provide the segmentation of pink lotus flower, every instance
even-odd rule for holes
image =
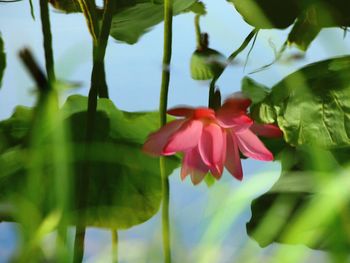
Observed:
[[[220,109],[215,112],[211,109],[203,107],[199,108],[180,107],[169,110],[168,114],[179,117],[185,117],[168,123],[155,133],[150,134],[143,148],[145,152],[157,156],[162,155],[166,156],[175,154],[177,152],[183,152],[184,154],[181,172],[181,178],[185,179],[186,175],[190,175],[193,183],[196,184],[200,183],[209,171],[217,180],[221,177],[224,167],[238,180],[242,179],[243,175],[239,151],[244,155],[258,160],[269,161],[273,161],[273,156],[260,140],[255,134],[271,137],[278,137],[282,135],[281,131],[277,126],[271,125],[260,125],[253,123],[253,121],[247,114],[247,109],[251,103],[249,99],[238,97],[233,97],[225,101]]]

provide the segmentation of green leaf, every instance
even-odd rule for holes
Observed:
[[[191,77],[196,80],[208,80],[212,79],[221,74],[225,67],[226,58],[222,54],[215,50],[207,48],[203,50],[196,50],[193,54],[191,58],[190,68],[191,70]]]
[[[269,93],[270,91],[270,89],[263,85],[257,82],[250,78],[246,77],[242,80],[242,93],[251,100],[253,104],[255,104],[263,101]]]
[[[196,2],[185,11],[190,11],[198,15],[206,15],[207,13],[205,5],[203,2]]]
[[[6,65],[6,55],[4,49],[4,43],[1,37],[1,33],[0,36],[0,87],[1,89],[1,85],[4,72]]]
[[[147,2],[135,3],[117,12],[113,17],[110,35],[117,40],[131,44],[135,44],[141,36],[163,20],[164,7],[163,4],[155,4],[154,2],[146,1]],[[174,15],[177,15],[184,11],[193,5],[197,0],[174,0],[173,5],[173,11]]]
[[[277,0],[226,0],[232,3],[247,23],[257,28],[264,29],[269,29],[273,28],[284,29],[294,24],[288,38],[289,43],[294,44],[304,52],[316,37],[322,28],[331,27],[348,27],[350,24],[350,18],[348,14],[350,7],[350,2],[346,0],[329,1],[325,0],[287,0],[283,1]]]
[[[232,3],[247,23],[257,28],[286,28],[292,24],[298,15],[300,11],[296,0],[288,0],[284,1],[276,0],[226,0]]]
[[[159,114],[155,112],[125,112],[117,109],[109,99],[99,99],[97,109],[93,139],[89,144],[85,144],[87,108],[87,98],[82,96],[70,96],[61,109],[67,127],[70,127],[71,141],[69,146],[72,150],[71,155],[72,182],[75,186],[69,212],[74,223],[81,214],[87,215],[83,220],[87,226],[91,226],[120,229],[125,229],[144,222],[157,213],[162,198],[161,191],[161,179],[159,165],[159,159],[149,156],[142,152],[142,146],[149,133],[158,129],[159,125]],[[14,140],[0,155],[0,164],[2,168],[0,174],[0,189],[2,202],[8,202],[13,194],[17,196],[25,190],[23,182],[28,175],[26,171],[30,168],[34,149],[28,148],[22,141],[29,129],[32,118],[32,110],[17,107],[15,114],[9,119],[0,123],[0,133]],[[43,170],[50,171],[56,168],[50,153],[53,149],[59,151],[61,145],[53,145],[50,141],[50,131],[43,131],[39,149],[45,157]],[[55,207],[53,194],[51,190],[54,179],[46,175],[42,182],[45,199],[42,210],[48,213]],[[166,174],[168,175],[181,164],[177,156],[166,158]],[[89,184],[83,188],[79,185],[79,179],[82,174],[89,177]],[[77,200],[83,196],[87,205],[81,209],[76,208]],[[90,168],[85,175],[86,167]]]
[[[328,148],[337,147],[342,147],[350,145],[350,62],[350,56],[343,57],[326,60],[309,65],[288,76],[272,88],[271,92],[260,105],[258,104],[254,109],[254,116],[259,116],[261,120],[271,122],[271,118],[278,123],[278,125],[283,131],[285,140],[292,145],[302,145],[313,144]]]
[[[317,23],[317,21],[315,17],[315,13],[313,9],[309,9],[305,11],[305,13],[298,17],[288,37],[288,41],[290,44],[294,44],[300,49],[304,51],[306,51],[311,43],[317,36],[321,30],[321,28]]]

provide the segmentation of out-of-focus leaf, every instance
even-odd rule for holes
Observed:
[[[279,179],[268,192],[254,200],[251,207],[252,211],[252,218],[247,224],[247,231],[249,235],[258,242],[260,246],[265,247],[274,242],[290,244],[303,244],[316,249],[332,250],[340,242],[343,247],[349,247],[350,243],[347,237],[346,226],[347,222],[342,221],[342,216],[348,212],[346,207],[332,208],[331,215],[327,220],[317,220],[320,218],[316,214],[311,218],[305,219],[303,224],[298,224],[299,228],[295,228],[294,223],[307,211],[306,208],[310,207],[315,198],[320,198],[320,190],[324,184],[326,178],[321,177],[327,175],[334,177],[340,168],[338,160],[331,152],[316,148],[298,149],[286,148],[282,155],[282,174]],[[323,164],[319,162],[315,163],[315,155],[321,157]],[[349,157],[349,149],[347,153]]]
[[[350,25],[350,19],[348,13],[350,6],[349,0],[337,0],[333,1],[321,0],[287,0],[283,1],[275,0],[226,0],[234,4],[237,10],[242,16],[246,22],[255,27],[265,29],[275,28],[284,29],[295,23],[288,39],[289,43],[294,44],[304,52],[316,37],[321,29],[327,27],[346,27]]]
[[[298,4],[297,5],[298,0],[288,0],[284,1],[276,0],[226,0],[233,4],[237,10],[243,17],[246,22],[253,26],[257,28],[285,28],[291,25],[294,21],[300,12]]]
[[[140,113],[124,112],[116,108],[109,99],[99,99],[98,104],[93,138],[89,144],[85,143],[87,111],[87,98],[80,96],[71,96],[63,106],[61,112],[65,119],[66,124],[70,127],[72,156],[71,164],[74,171],[72,181],[75,186],[70,210],[73,222],[81,215],[85,215],[84,222],[89,226],[123,229],[139,224],[149,219],[158,211],[161,199],[161,178],[159,170],[159,159],[151,157],[142,152],[141,148],[148,134],[158,129],[159,125],[159,114],[155,112],[146,112]],[[32,111],[27,108],[25,114],[18,114],[23,111],[20,107],[11,118],[0,123],[0,133],[14,141],[0,154],[0,165],[4,163],[0,175],[1,202],[8,202],[12,194],[20,194],[24,185],[30,158],[31,152],[20,140],[26,137],[32,117]],[[42,183],[46,198],[43,210],[49,212],[52,207],[50,195],[52,194],[50,183],[52,183],[48,171],[48,177]],[[45,144],[50,150],[54,146],[57,150],[61,145],[50,145],[50,131],[44,131],[40,151],[46,151]],[[169,157],[167,161],[166,172],[168,176],[180,163],[178,157]],[[89,176],[89,183],[86,187],[79,185],[79,175]],[[78,209],[76,203],[83,193],[86,204],[83,209]],[[47,171],[54,169],[50,160],[50,154],[46,153],[47,159],[45,165]]]
[[[147,2],[137,3],[121,10],[119,13],[118,10],[113,17],[110,35],[117,40],[131,44],[136,43],[141,36],[163,20],[164,14],[164,8],[163,4],[157,4],[153,2]],[[197,0],[174,0],[173,5],[173,12],[175,16],[186,10],[194,4]]]
[[[1,89],[1,85],[4,72],[6,65],[6,55],[4,49],[4,43],[1,37],[1,33],[0,36],[0,87]]]
[[[221,74],[225,67],[226,59],[222,54],[215,50],[208,48],[203,49],[205,50],[197,50],[192,54],[190,66],[191,72],[191,77],[196,80],[209,80]]]
[[[279,127],[283,130],[285,140],[292,145],[298,145],[315,144],[326,148],[349,146],[350,140],[350,56],[343,57],[326,60],[309,65],[288,76],[272,88],[270,94],[259,104],[254,109],[254,116],[258,116],[263,122],[277,122]]]
[[[11,147],[17,145],[24,144],[27,135],[29,131],[29,127],[33,117],[33,110],[30,108],[22,106],[17,106],[12,116],[8,119],[0,122],[0,154]]]
[[[238,11],[248,23],[257,28],[286,28],[292,24],[293,24],[297,17],[306,16],[312,14],[312,20],[320,27],[324,27],[345,26],[350,24],[350,19],[347,13],[350,7],[349,1],[345,0],[337,0],[333,1],[321,0],[315,0],[311,1],[307,0],[288,0],[284,1],[274,0],[227,0],[232,3]]]

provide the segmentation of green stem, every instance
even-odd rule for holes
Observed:
[[[52,46],[52,37],[51,32],[50,21],[48,5],[48,1],[46,0],[40,0],[40,9],[42,28],[44,40],[44,47],[45,55],[46,69],[48,77],[48,78],[51,83],[55,81],[54,60]]]
[[[215,89],[217,78],[213,78],[213,79],[210,84],[208,100],[208,107],[215,110]]]
[[[172,28],[173,6],[173,0],[164,0],[164,37],[163,58],[163,62],[162,79],[160,97],[159,109],[160,115],[160,125],[163,126],[166,124],[167,120],[166,112],[167,110],[168,94],[170,78],[170,67],[172,48]],[[170,232],[169,213],[169,198],[170,194],[169,181],[168,177],[165,171],[165,157],[160,157],[160,171],[162,179],[162,192],[163,196],[162,209],[162,228],[163,240],[164,262],[169,263],[171,262]]]
[[[86,143],[88,146],[94,136],[96,114],[97,108],[97,98],[99,93],[101,98],[102,97],[108,98],[108,90],[105,75],[104,60],[112,18],[113,1],[107,0],[104,13],[101,30],[97,41],[93,40],[93,65],[91,79],[91,85],[88,97],[87,122],[86,125]],[[79,192],[77,208],[83,210],[86,206],[86,198],[90,183],[90,172],[91,164],[87,159],[90,155],[90,150],[87,146],[86,151],[86,158],[87,160],[81,173],[78,178],[78,194]],[[82,227],[77,228],[76,237],[74,262],[80,262],[83,256],[83,246],[85,246],[79,242],[84,242],[84,238],[80,238],[81,234],[79,233],[85,233],[84,222],[78,222]],[[79,1],[83,3],[91,3],[91,1]],[[94,32],[99,31],[95,27]],[[92,26],[94,23],[92,20],[91,22]],[[91,18],[91,12],[89,16]],[[82,215],[83,219],[84,215]]]
[[[98,93],[99,97],[104,98],[108,98],[109,96],[108,91],[108,87],[106,82],[105,69],[104,60],[110,31],[112,22],[114,6],[115,1],[111,0],[105,0],[104,4],[105,4],[104,12],[103,16],[102,25],[99,36],[97,45],[94,49],[94,63],[98,66],[99,80],[100,78]]]
[[[112,229],[111,233],[112,237],[112,262],[114,263],[118,263],[118,234],[117,230]]]

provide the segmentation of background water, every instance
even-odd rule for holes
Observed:
[[[250,241],[246,233],[245,224],[250,218],[250,201],[269,188],[278,177],[279,164],[243,160],[244,178],[243,182],[238,182],[225,172],[221,181],[210,188],[204,184],[194,187],[189,181],[181,182],[178,169],[171,177],[171,216],[175,262],[195,262],[200,258],[197,253],[198,243],[216,249],[215,253],[219,253],[215,262],[231,262],[247,243],[251,252],[260,255],[262,261],[274,250],[276,245],[261,250],[254,241]],[[135,45],[121,44],[110,38],[106,56],[106,73],[111,99],[120,109],[130,111],[157,110],[159,95],[163,39],[163,24],[158,24]],[[31,18],[28,1],[22,1],[17,3],[7,4],[0,3],[0,31],[4,39],[7,56],[7,65],[0,94],[0,119],[8,118],[16,105],[32,105],[34,99],[33,88],[34,84],[22,66],[17,55],[19,50],[24,47],[29,47],[43,66],[44,64],[41,27],[38,1],[34,1],[35,21]],[[52,9],[50,10],[57,78],[82,83],[81,88],[61,94],[61,103],[72,93],[88,94],[91,69],[91,38],[87,29],[84,18],[81,14],[64,15]],[[189,65],[190,58],[195,48],[195,39],[192,13],[174,17],[173,52],[169,98],[169,107],[181,104],[198,105],[207,105],[207,82],[195,82],[190,76]],[[234,9],[232,5],[223,0],[206,0],[205,3],[209,12],[201,21],[202,30],[210,34],[210,46],[226,55],[230,54],[239,46],[251,29]],[[254,79],[269,86],[277,82],[284,76],[305,64],[326,58],[350,53],[349,37],[343,37],[343,31],[339,29],[328,29],[323,31],[307,52],[305,58],[301,60],[275,64],[265,71],[252,75]],[[160,217],[158,215],[145,223],[120,233],[119,255],[121,262],[161,262],[161,245]],[[272,42],[277,48],[283,43],[289,31],[261,31],[244,72],[243,67],[247,51],[240,55],[237,63],[227,69],[218,82],[224,98],[240,89],[241,79],[251,71],[273,60],[273,51],[270,47]],[[102,229],[88,229],[85,256],[86,262],[106,262],[109,256],[110,242],[110,232]],[[7,262],[11,254],[15,251],[17,242],[16,226],[8,223],[0,223],[0,262]],[[234,219],[227,222],[219,222],[223,227],[224,231],[211,239],[211,243],[205,243],[206,234],[217,213],[238,213]],[[248,185],[252,179],[264,176],[264,185],[257,191],[238,196],[236,208],[234,197],[230,207],[223,205],[221,199],[231,195]],[[314,263],[325,259],[322,252],[311,252]],[[293,48],[288,50],[286,56],[300,52]],[[293,249],[309,250],[302,246]]]

